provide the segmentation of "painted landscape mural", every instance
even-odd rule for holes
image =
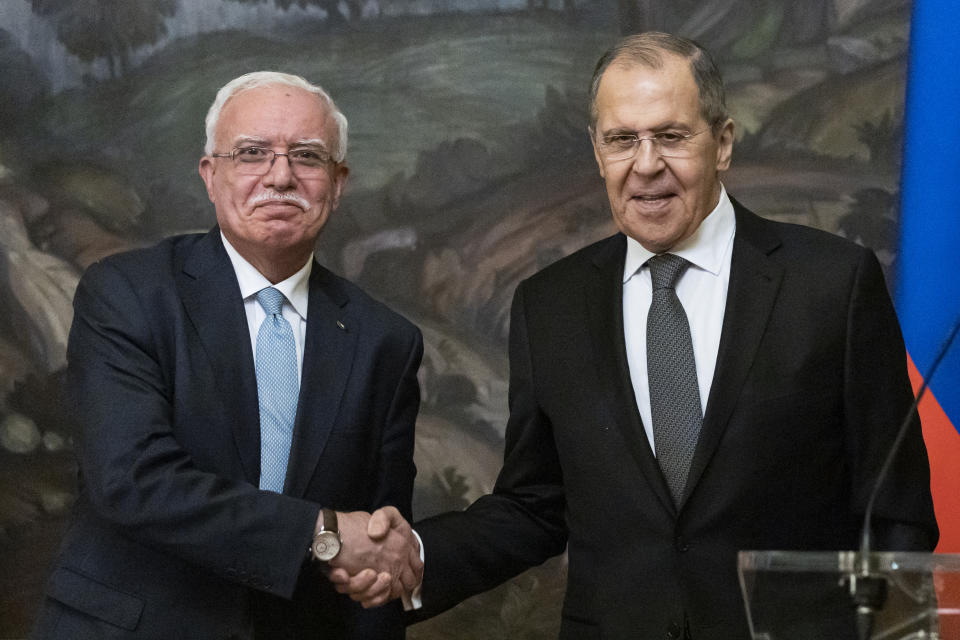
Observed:
[[[219,85],[249,70],[274,69],[299,74],[327,88],[351,122],[351,181],[341,207],[321,237],[316,256],[329,268],[355,281],[421,326],[427,344],[420,378],[424,400],[417,425],[415,515],[462,508],[492,487],[500,462],[506,417],[508,312],[513,289],[522,277],[614,231],[586,132],[586,86],[597,56],[621,34],[655,28],[691,36],[718,54],[737,131],[733,168],[723,181],[731,194],[763,216],[825,228],[876,249],[889,274],[894,256],[909,8],[907,0],[316,0],[0,0],[0,639],[25,637],[76,492],[75,437],[59,398],[74,289],[85,267],[104,256],[177,233],[209,229],[215,218],[195,168],[203,145],[203,117]],[[556,638],[565,577],[562,556],[407,632],[410,639]]]

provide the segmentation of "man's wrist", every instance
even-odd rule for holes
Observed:
[[[323,508],[318,516],[310,549],[312,557],[317,561],[327,562],[333,559],[339,554],[342,547],[342,541],[339,533],[337,513],[330,508]]]

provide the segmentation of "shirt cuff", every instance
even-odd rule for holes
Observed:
[[[409,594],[405,593],[401,595],[401,600],[405,611],[417,610],[422,608],[422,580]],[[424,562],[425,557],[424,546],[422,540],[416,530],[411,531],[416,538],[419,545],[419,553],[421,562]]]

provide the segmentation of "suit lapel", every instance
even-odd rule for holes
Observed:
[[[737,225],[734,242],[727,299],[715,372],[704,419],[688,478],[685,500],[689,498],[719,443],[754,360],[776,299],[783,275],[783,268],[768,257],[779,246],[780,240],[761,219],[734,201]]]
[[[611,419],[620,430],[627,445],[647,481],[648,485],[667,510],[674,514],[675,509],[668,487],[648,442],[637,407],[627,360],[623,324],[622,285],[626,248],[625,236],[618,234],[602,245],[593,258],[595,270],[585,285],[584,297],[586,303],[597,371],[601,383],[600,394],[605,400],[601,405],[611,413]]]
[[[232,425],[235,445],[245,479],[254,485],[258,484],[260,471],[259,407],[252,351],[243,303],[235,273],[221,241],[219,228],[214,228],[197,245],[187,258],[177,279],[180,296],[187,315],[198,333],[206,355],[213,371],[214,383],[222,400],[228,424]]]
[[[301,497],[305,492],[325,446],[338,414],[342,396],[351,373],[358,338],[362,330],[361,319],[351,313],[347,294],[331,273],[314,261],[310,279],[307,325],[299,403],[291,452],[284,492]]]

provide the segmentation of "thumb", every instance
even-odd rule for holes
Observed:
[[[368,523],[367,529],[367,533],[370,538],[374,540],[380,540],[388,534],[391,528],[398,526],[403,522],[402,517],[397,509],[391,506],[387,506],[379,509],[373,513]]]

